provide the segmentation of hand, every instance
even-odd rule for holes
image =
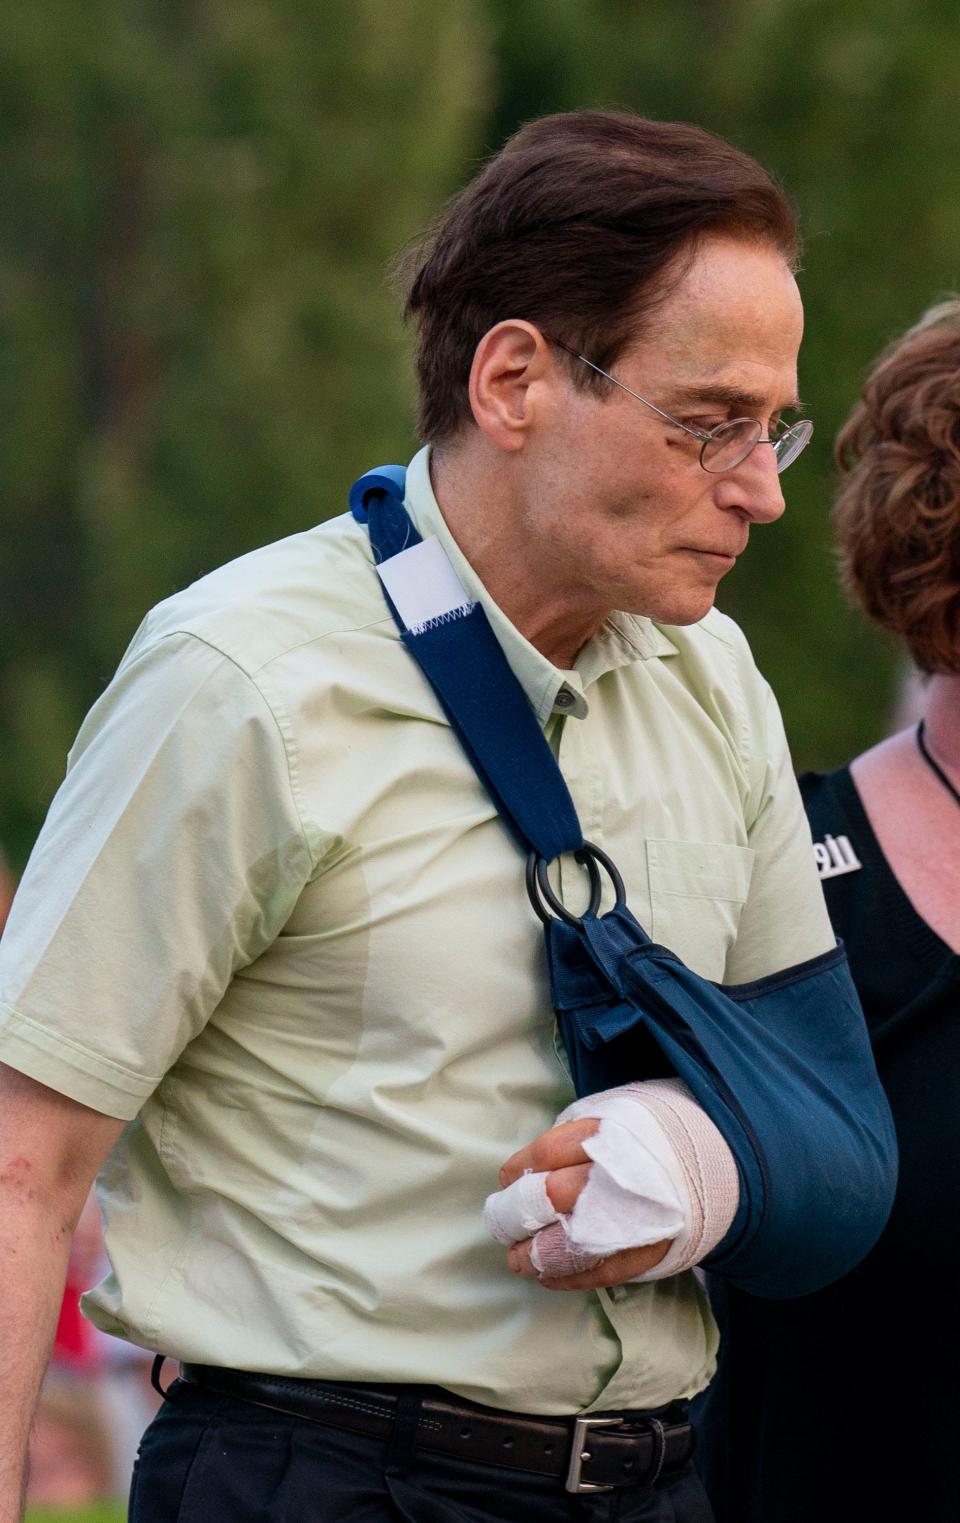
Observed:
[[[583,1118],[555,1126],[510,1157],[499,1171],[500,1188],[507,1188],[528,1170],[547,1173],[546,1190],[550,1201],[558,1211],[565,1214],[571,1211],[589,1175],[591,1161],[582,1146],[583,1141],[595,1133],[600,1125],[598,1118]],[[549,1279],[541,1278],[530,1257],[531,1238],[512,1245],[507,1254],[508,1267],[518,1275],[540,1279],[541,1285],[550,1290],[583,1290],[603,1288],[627,1282],[655,1267],[664,1257],[671,1243],[667,1240],[611,1254],[590,1271]]]

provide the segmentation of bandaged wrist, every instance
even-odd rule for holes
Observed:
[[[676,1274],[700,1262],[723,1240],[733,1220],[739,1200],[738,1174],[732,1152],[716,1126],[680,1080],[653,1080],[625,1087],[635,1093],[659,1125],[681,1175],[684,1223],[661,1262],[637,1279],[648,1282]]]

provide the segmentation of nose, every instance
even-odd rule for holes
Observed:
[[[750,523],[773,523],[784,513],[785,505],[773,447],[768,443],[762,442],[757,444],[745,460],[733,469],[718,477],[716,500],[719,506],[739,511]]]

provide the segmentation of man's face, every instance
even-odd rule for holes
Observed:
[[[700,620],[713,604],[718,584],[746,547],[751,524],[775,521],[785,508],[772,447],[759,444],[741,465],[723,474],[709,474],[699,465],[699,441],[666,422],[617,387],[602,397],[574,386],[559,355],[539,398],[538,421],[523,452],[521,499],[526,528],[543,548],[543,566],[554,586],[566,584],[586,605],[605,611],[617,608],[678,625]],[[781,256],[770,247],[717,237],[706,242],[677,286],[648,321],[644,337],[623,353],[611,371],[624,383],[689,427],[704,431],[737,417],[759,418],[766,438],[796,399],[796,363],[802,332],[802,307],[796,283]]]

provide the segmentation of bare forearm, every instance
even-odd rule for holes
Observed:
[[[0,1303],[0,1348],[2,1355],[0,1414],[0,1523],[18,1523],[22,1516],[28,1439],[39,1391],[54,1335],[65,1280],[72,1225],[62,1212],[51,1211],[49,1203],[0,1177],[0,1282],[4,1287]]]
[[[49,1355],[62,1296],[72,1235],[96,1170],[122,1129],[123,1122],[101,1115],[0,1063],[0,1523],[18,1523],[22,1516],[27,1444],[39,1389]]]

